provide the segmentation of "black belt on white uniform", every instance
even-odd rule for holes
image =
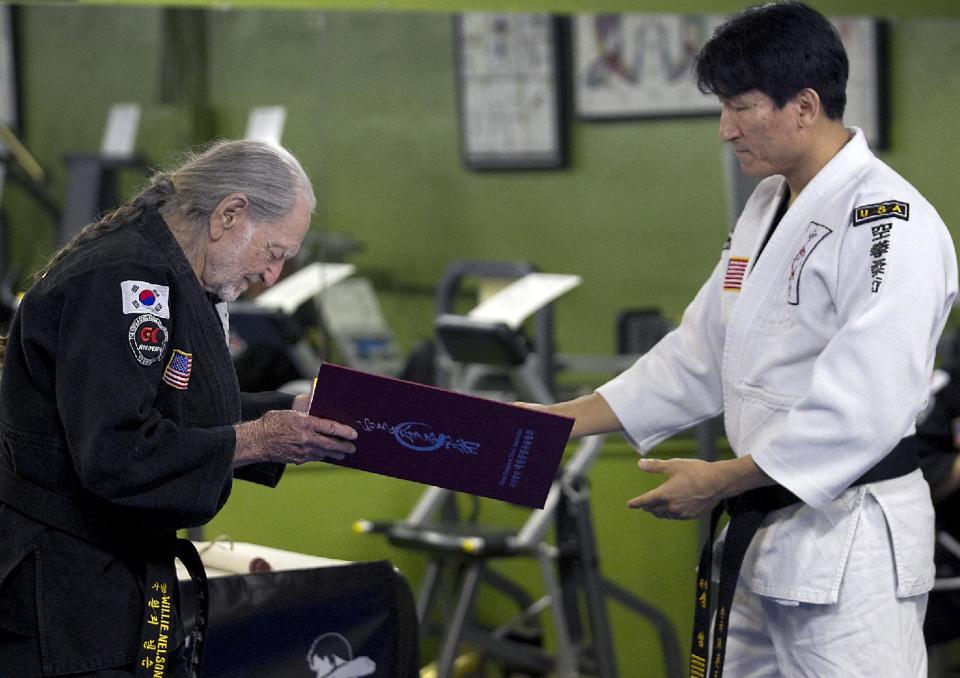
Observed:
[[[194,583],[195,599],[195,622],[191,634],[191,653],[189,659],[189,675],[193,678],[199,675],[202,653],[202,643],[208,612],[207,582],[204,567],[192,542],[177,538],[175,533],[144,534],[143,526],[130,523],[125,514],[115,515],[108,511],[84,505],[72,499],[53,492],[15,475],[5,464],[0,463],[0,501],[23,515],[111,552],[121,554],[134,552],[146,562],[146,583],[144,591],[144,618],[137,652],[136,675],[160,678],[171,675],[168,671],[173,661],[173,611],[178,600],[177,579],[174,558],[182,562]]]
[[[753,537],[767,515],[771,512],[800,502],[799,498],[780,485],[754,489],[720,503],[712,511],[709,535],[702,551],[697,574],[695,611],[690,663],[690,678],[718,678],[722,676],[730,611],[743,559]],[[918,468],[916,439],[913,435],[905,438],[882,460],[854,482],[851,486],[887,480],[907,475]],[[711,616],[710,596],[713,543],[718,521],[725,511],[730,517],[722,552],[713,639],[708,646]]]

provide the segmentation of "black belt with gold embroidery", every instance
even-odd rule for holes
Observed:
[[[730,611],[743,559],[753,537],[768,514],[773,511],[800,502],[799,498],[781,486],[772,486],[751,490],[719,504],[714,509],[711,516],[709,535],[702,551],[697,574],[695,611],[690,663],[690,678],[722,678]],[[902,477],[918,468],[915,436],[905,438],[882,460],[851,485],[859,485]],[[711,614],[710,595],[713,542],[718,521],[725,511],[730,517],[721,557],[719,582],[712,642],[709,643]]]
[[[195,599],[195,622],[191,634],[191,654],[189,658],[189,676],[198,677],[202,658],[202,641],[208,613],[207,582],[202,562],[191,541],[177,538],[174,533],[145,534],[142,527],[129,522],[124,514],[114,515],[50,491],[16,475],[4,464],[0,462],[0,502],[25,516],[113,553],[128,554],[134,551],[146,562],[146,584],[144,592],[144,619],[137,655],[136,675],[163,678],[169,677],[173,661],[173,614],[178,596],[174,559],[180,559],[194,583]]]

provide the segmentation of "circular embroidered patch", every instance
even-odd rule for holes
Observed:
[[[128,341],[135,358],[141,365],[148,366],[158,362],[164,354],[168,338],[168,332],[158,317],[150,314],[137,315],[130,327],[128,334]]]

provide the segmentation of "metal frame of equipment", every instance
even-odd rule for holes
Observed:
[[[653,624],[658,634],[669,677],[681,676],[681,657],[676,633],[666,614],[602,575],[591,513],[588,474],[603,445],[603,436],[584,437],[557,475],[543,509],[532,511],[517,531],[481,525],[474,516],[462,517],[454,492],[436,487],[427,488],[406,518],[399,522],[357,521],[356,532],[384,534],[393,546],[426,552],[429,559],[418,595],[417,614],[423,633],[439,635],[441,649],[428,675],[438,678],[455,676],[459,658],[467,647],[503,667],[504,675],[576,677],[581,674],[615,678],[618,674],[607,606],[610,599]],[[507,375],[518,397],[540,402],[553,402],[547,369],[552,369],[552,310],[549,304],[533,318],[536,334],[533,341],[504,325],[473,320],[453,312],[461,281],[470,275],[517,278],[535,269],[525,262],[458,262],[450,267],[438,290],[437,338],[449,388],[472,393],[492,372]],[[546,593],[535,600],[522,585],[491,568],[497,560],[529,557],[537,562]],[[516,604],[516,614],[493,629],[477,620],[476,603],[481,587],[490,587]],[[545,647],[541,616],[549,611],[555,640],[552,652]]]

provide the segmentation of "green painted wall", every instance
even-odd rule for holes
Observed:
[[[571,163],[566,171],[475,173],[464,170],[460,162],[451,18],[446,14],[413,12],[195,11],[140,7],[31,5],[18,8],[24,141],[50,174],[52,194],[63,195],[63,153],[97,150],[108,106],[130,100],[144,105],[138,148],[155,166],[169,164],[181,148],[210,136],[241,136],[251,106],[282,103],[289,110],[284,142],[300,157],[315,180],[319,201],[316,226],[351,233],[367,246],[350,260],[377,282],[385,313],[404,347],[429,334],[433,311],[430,290],[448,261],[461,257],[530,259],[546,271],[579,273],[585,283],[558,303],[557,340],[561,351],[612,353],[615,315],[622,307],[658,305],[675,319],[710,269],[725,235],[726,218],[716,121],[704,118],[591,124],[574,121],[570,127]],[[352,536],[349,525],[358,517],[384,519],[403,515],[420,491],[410,484],[318,466],[293,470],[275,491],[238,484],[230,502],[207,533],[340,558],[393,558],[414,581],[422,570],[422,558],[398,552],[377,539]],[[910,178],[937,205],[948,224],[960,225],[960,196],[955,189],[960,141],[954,118],[960,107],[960,20],[911,16],[892,21],[891,148],[884,158]],[[665,608],[684,634],[689,626],[696,525],[661,522],[625,509],[625,501],[653,484],[635,471],[633,453],[615,440],[591,474],[602,561],[609,576]],[[4,209],[14,231],[13,261],[24,273],[38,266],[53,250],[55,225],[14,186],[4,194]],[[615,618],[622,676],[663,676],[651,629],[618,612]],[[681,441],[656,451],[660,455],[691,454],[691,442]],[[509,508],[489,507],[498,520],[517,520]],[[125,185],[133,191],[138,177],[126,176]]]
[[[232,0],[228,2],[221,0],[78,0],[81,4],[125,6],[154,5],[193,7],[212,7],[220,9],[266,8],[388,11],[401,10],[424,11],[502,11],[572,13],[585,11],[691,13],[736,11],[745,5],[739,0]],[[894,16],[958,16],[960,8],[953,0],[917,0],[907,3],[900,0],[810,0],[809,4],[821,10],[837,14],[878,14]],[[44,2],[47,0],[24,0],[28,2]]]
[[[290,11],[189,12],[185,20],[202,22],[207,39],[205,99],[171,90],[171,70],[189,70],[191,63],[165,41],[161,8],[20,7],[25,141],[52,176],[54,195],[62,193],[62,154],[96,150],[109,104],[130,99],[145,106],[139,148],[152,163],[167,164],[180,148],[211,135],[240,136],[252,105],[283,103],[289,110],[284,142],[300,156],[316,181],[320,200],[316,224],[360,238],[367,248],[352,260],[378,281],[389,321],[405,346],[430,332],[430,297],[408,292],[429,289],[450,259],[465,257],[530,259],[544,270],[582,274],[585,282],[558,306],[558,342],[562,351],[612,352],[614,317],[623,307],[656,304],[676,318],[713,263],[727,224],[716,122],[706,118],[589,124],[573,121],[570,132],[571,167],[563,172],[477,173],[463,170],[460,160],[451,22],[447,14]],[[956,85],[957,20],[897,20],[892,27],[892,149],[885,157],[929,195],[951,224],[960,214],[949,170],[958,148],[951,121],[960,93]],[[11,190],[6,197],[16,237],[12,257],[23,270],[35,267],[52,248],[54,225]]]

